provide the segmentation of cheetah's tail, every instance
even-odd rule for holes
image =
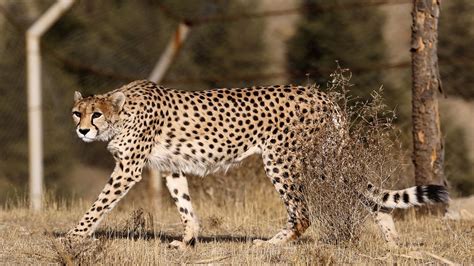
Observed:
[[[443,203],[447,203],[449,200],[449,195],[445,186],[437,185],[424,185],[416,186],[400,190],[380,190],[376,188],[369,182],[366,195],[373,203],[382,207],[391,209],[396,208],[408,208],[412,206],[418,206],[426,204]]]

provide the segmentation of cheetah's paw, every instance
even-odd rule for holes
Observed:
[[[182,241],[175,240],[168,244],[168,247],[171,248],[181,250],[185,250],[190,247],[192,246]]]
[[[269,240],[256,239],[254,240],[253,241],[253,245],[257,247],[259,247],[267,245],[271,245],[274,244],[268,241]]]

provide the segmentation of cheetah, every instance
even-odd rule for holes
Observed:
[[[317,131],[324,123],[339,123],[337,107],[326,94],[309,86],[276,86],[227,89],[226,88],[198,91],[184,91],[161,87],[150,81],[142,80],[132,82],[117,89],[104,94],[85,97],[75,91],[72,116],[75,123],[77,136],[85,142],[108,141],[108,148],[115,161],[115,168],[101,193],[76,226],[66,236],[77,238],[91,236],[100,222],[141,178],[145,166],[153,167],[162,173],[185,228],[182,240],[170,243],[171,247],[182,249],[195,245],[198,239],[199,221],[192,205],[186,175],[202,176],[227,169],[253,154],[261,154],[265,171],[286,206],[288,217],[286,226],[269,240],[254,240],[256,244],[281,244],[297,239],[311,225],[304,195],[304,188],[298,180],[298,174],[291,171],[297,159],[288,152],[296,143],[296,134],[291,126],[302,122],[308,116]],[[419,186],[397,191],[379,190],[369,183],[365,196],[372,204],[378,224],[387,242],[395,244],[397,236],[389,210],[427,203],[444,202],[449,199],[445,187],[435,185]]]

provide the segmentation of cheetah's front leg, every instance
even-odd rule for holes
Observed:
[[[121,198],[125,196],[132,186],[141,180],[141,167],[137,167],[136,169],[127,168],[132,165],[135,167],[141,163],[137,162],[117,162],[116,166],[107,183],[97,199],[75,227],[67,233],[68,237],[83,237],[90,236],[95,230],[105,215],[107,213],[118,203]]]
[[[184,224],[185,228],[184,236],[182,241],[178,241],[176,240],[169,244],[171,245],[169,246],[180,249],[183,249],[189,246],[194,246],[197,240],[199,229],[199,223],[197,217],[194,212],[191,202],[188,186],[187,180],[186,176],[182,173],[174,173],[166,176],[166,184],[175,203],[180,213],[181,219]]]

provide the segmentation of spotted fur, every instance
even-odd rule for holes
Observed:
[[[265,243],[279,244],[293,240],[300,236],[310,225],[308,212],[298,174],[293,171],[297,158],[292,155],[297,144],[294,126],[301,124],[312,125],[311,134],[319,130],[326,123],[342,123],[336,107],[324,93],[309,87],[295,86],[279,86],[193,91],[183,91],[165,88],[148,81],[141,80],[133,82],[108,93],[83,98],[81,94],[76,91],[73,112],[77,135],[86,142],[98,140],[109,141],[108,148],[115,160],[116,164],[109,180],[95,202],[76,226],[69,232],[70,236],[87,236],[92,234],[100,221],[141,178],[143,168],[146,164],[165,174],[166,184],[175,202],[185,227],[183,241],[175,241],[170,245],[179,248],[195,245],[198,237],[199,223],[192,206],[186,178],[187,173],[202,176],[227,169],[253,154],[261,154],[266,173],[285,204],[288,214],[288,221],[285,228]],[[424,186],[422,193],[423,200],[434,200],[439,193]],[[388,198],[394,199],[395,194],[382,194],[381,202],[372,192],[370,200],[378,204],[388,203]],[[388,225],[386,216],[380,214],[377,219]]]

